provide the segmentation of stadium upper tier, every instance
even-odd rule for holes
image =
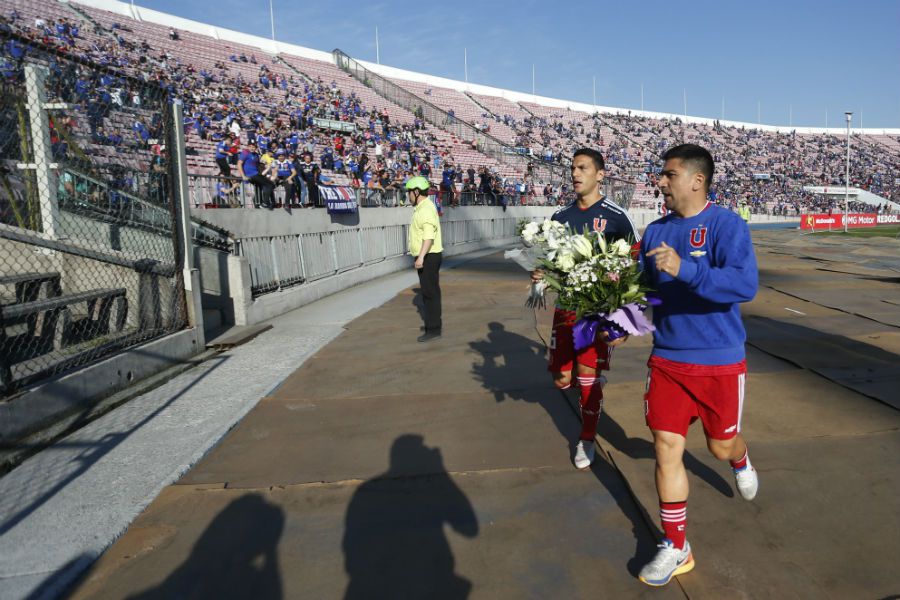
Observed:
[[[184,100],[189,151],[188,168],[193,174],[218,174],[214,156],[216,143],[239,128],[244,139],[250,131],[266,133],[270,139],[286,140],[297,134],[296,146],[320,161],[325,153],[342,154],[356,165],[365,154],[373,174],[381,170],[396,178],[427,163],[426,176],[439,183],[443,166],[451,162],[462,175],[455,184],[461,188],[469,172],[487,170],[506,183],[535,186],[539,195],[546,181],[532,181],[521,162],[500,160],[481,152],[476,140],[408,111],[337,67],[325,54],[231,32],[107,0],[66,4],[53,0],[0,0],[5,28],[161,87]],[[709,148],[718,163],[713,187],[719,198],[777,207],[828,207],[829,200],[804,193],[803,186],[838,186],[844,183],[846,137],[833,132],[791,130],[603,108],[536,97],[477,86],[366,64],[394,83],[459,120],[464,121],[534,161],[558,165],[563,173],[574,149],[585,145],[599,148],[607,158],[608,174],[637,182],[634,202],[652,204],[660,154],[675,143],[694,142]],[[900,135],[867,131],[851,136],[851,185],[895,201],[900,200]],[[111,151],[94,126],[75,121],[69,124],[84,152],[100,156]],[[80,99],[86,102],[117,83],[90,78],[84,68],[86,89]],[[12,77],[19,57],[7,43],[1,55],[5,75]],[[336,183],[350,183],[351,171],[329,173]],[[120,154],[131,144],[148,142],[137,134],[115,150]],[[103,128],[137,130],[129,124],[102,122]],[[153,115],[142,115],[136,106],[133,118],[150,122]],[[339,135],[336,123],[345,124],[348,131]]]

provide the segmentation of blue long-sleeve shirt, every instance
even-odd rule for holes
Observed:
[[[709,203],[698,215],[684,219],[672,213],[650,224],[645,231],[641,244],[640,257],[648,282],[655,290],[663,303],[653,309],[653,321],[655,326],[653,354],[672,361],[702,365],[727,365],[739,362],[745,358],[744,342],[747,336],[740,317],[739,304],[753,299],[758,289],[758,271],[748,227],[736,213]],[[647,258],[646,253],[663,243],[673,248],[682,259],[677,278],[656,270],[654,257]]]

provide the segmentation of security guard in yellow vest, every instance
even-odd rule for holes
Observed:
[[[746,202],[742,202],[739,208],[739,214],[742,219],[748,224],[751,218],[751,214],[750,209]]]
[[[436,207],[429,197],[431,184],[425,177],[417,176],[408,180],[405,186],[409,203],[415,207],[408,234],[408,251],[415,259],[415,267],[418,273],[425,317],[424,334],[417,338],[419,342],[426,342],[440,338],[442,329],[441,292],[439,282],[439,271],[442,260],[442,252],[441,229]]]

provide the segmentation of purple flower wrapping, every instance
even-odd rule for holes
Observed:
[[[603,313],[585,316],[577,321],[573,328],[573,337],[575,349],[580,350],[589,346],[594,343],[598,331],[606,331],[611,340],[627,335],[643,335],[656,330],[644,314],[645,307],[635,303],[630,303],[609,314]]]

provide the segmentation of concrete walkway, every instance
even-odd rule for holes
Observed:
[[[633,578],[639,563],[654,552],[654,539],[622,481],[608,463],[599,460],[593,471],[577,472],[569,459],[579,428],[577,417],[549,380],[533,313],[522,306],[527,275],[498,254],[465,264],[444,274],[445,337],[426,346],[415,342],[420,322],[409,289],[357,320],[267,397],[202,461],[175,485],[167,488],[93,568],[73,598],[169,597],[186,592],[193,597],[319,598],[464,597],[506,598],[587,597],[601,590],[613,597],[638,597],[652,592]],[[661,595],[682,596],[676,585]]]
[[[826,238],[801,238],[791,231],[756,233],[763,285],[759,297],[745,309],[750,370],[743,426],[761,479],[760,496],[750,504],[735,496],[729,470],[709,457],[696,430],[689,439],[690,507],[689,533],[698,567],[660,591],[645,587],[633,575],[654,551],[657,517],[652,451],[641,408],[649,339],[632,340],[617,351],[598,439],[602,451],[591,472],[575,472],[569,457],[578,426],[573,400],[551,389],[543,356],[549,314],[523,310],[524,274],[495,254],[444,272],[445,337],[424,347],[419,344],[411,272],[351,291],[277,320],[272,331],[182,376],[112,414],[0,480],[3,536],[0,540],[0,598],[52,595],[92,563],[69,593],[74,598],[258,597],[263,598],[450,597],[497,598],[690,596],[698,598],[887,597],[900,591],[900,574],[895,567],[900,527],[900,413],[895,409],[900,335],[897,328],[896,273],[885,267],[894,248],[877,242],[834,249]],[[172,483],[246,412],[246,417],[194,468]],[[127,532],[94,563],[96,556],[139,513]],[[367,305],[380,307],[342,327],[341,319],[361,315]]]
[[[27,598],[53,598],[84,572],[166,486],[174,482],[213,447],[262,398],[327,343],[341,334],[346,324],[418,281],[412,269],[347,290],[273,320],[273,328],[247,344],[225,352],[122,406],[34,456],[0,480],[0,600]],[[448,269],[489,253],[484,251],[446,261]]]

